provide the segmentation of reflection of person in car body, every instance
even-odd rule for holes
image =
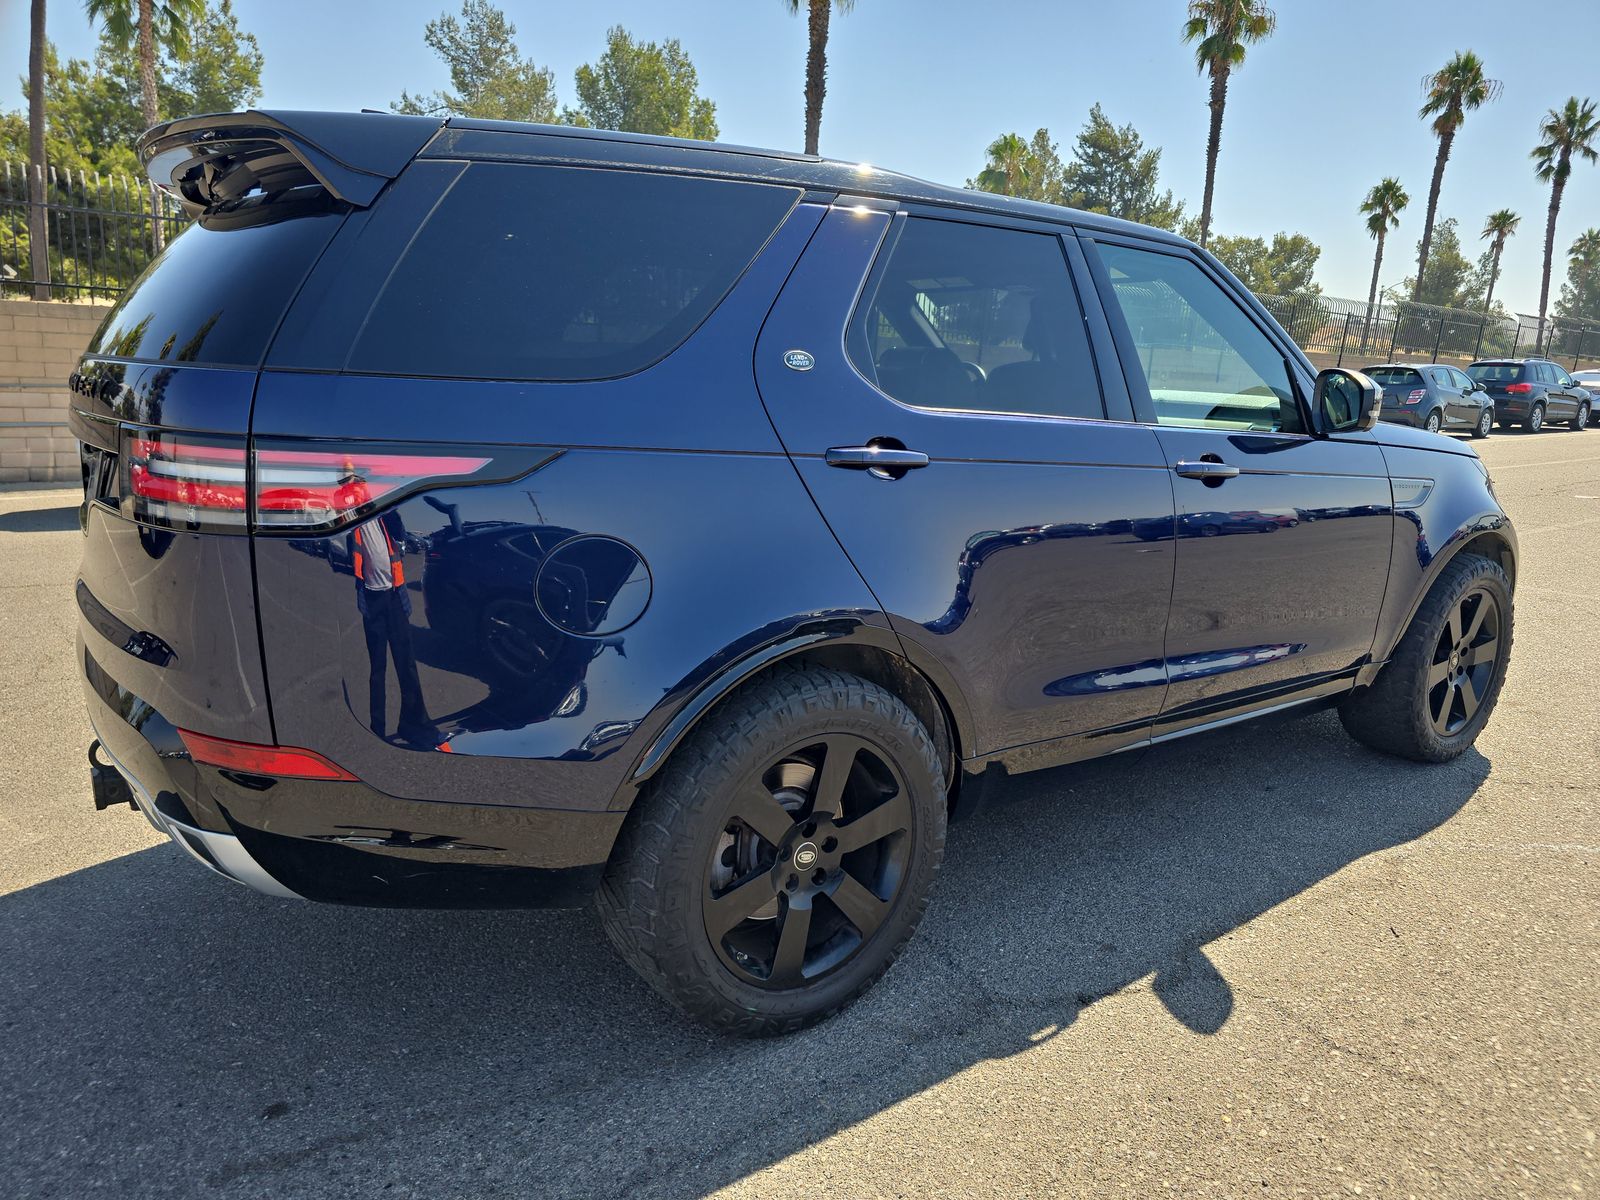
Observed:
[[[430,749],[439,742],[439,734],[427,716],[410,635],[411,601],[405,585],[403,557],[406,533],[398,512],[393,510],[360,522],[347,536],[347,546],[356,582],[357,604],[362,617],[370,665],[370,710],[372,731],[386,737],[387,665],[392,653],[400,689],[401,705],[396,736],[400,742]],[[348,465],[346,483],[358,495],[357,504],[365,501],[366,486]]]

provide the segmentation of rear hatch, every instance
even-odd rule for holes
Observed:
[[[1466,373],[1476,382],[1483,386],[1492,398],[1501,399],[1529,395],[1532,390],[1529,375],[1524,364],[1513,362],[1501,362],[1488,361],[1471,364]]]
[[[1382,389],[1382,405],[1387,408],[1401,408],[1419,403],[1426,399],[1425,383],[1420,373],[1413,368],[1398,366],[1378,366],[1364,369],[1364,373],[1373,379]]]
[[[70,423],[83,448],[83,559],[76,589],[85,679],[97,731],[112,753],[145,759],[148,749],[115,724],[118,717],[158,743],[157,729],[176,726],[239,741],[274,741],[260,649],[250,529],[259,495],[248,439],[257,374],[281,319],[311,269],[353,209],[370,201],[439,126],[432,120],[375,117],[370,161],[290,128],[283,115],[248,113],[175,122],[152,130],[140,145],[153,177],[176,192],[195,221],[170,243],[110,312],[71,378]]]

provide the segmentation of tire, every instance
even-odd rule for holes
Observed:
[[[948,786],[939,753],[928,731],[903,701],[883,687],[854,675],[809,665],[780,671],[735,692],[679,747],[629,815],[596,897],[599,916],[616,950],[655,990],[690,1017],[717,1030],[749,1037],[792,1033],[835,1014],[868,989],[890,966],[921,920],[943,854]],[[837,789],[843,819],[836,822],[824,803]],[[798,955],[785,953],[786,937],[798,930]],[[903,826],[885,836],[874,833],[895,823]]]
[[[1539,433],[1543,427],[1545,410],[1543,402],[1535,402],[1524,422],[1524,428],[1528,433]]]
[[[1436,409],[1429,414],[1424,423],[1424,429],[1429,432],[1436,433],[1440,431],[1443,423],[1443,418],[1440,410]]]
[[[1586,428],[1589,422],[1590,414],[1590,407],[1588,403],[1581,403],[1576,414],[1570,422],[1570,428],[1580,431]]]
[[[1454,759],[1470,747],[1491,715],[1502,686],[1512,645],[1512,597],[1508,580],[1498,563],[1475,554],[1460,554],[1447,565],[1426,596],[1403,637],[1373,685],[1349,696],[1339,707],[1340,719],[1353,738],[1376,750],[1420,762],[1439,763]],[[1469,710],[1456,672],[1458,665],[1477,705]],[[1492,656],[1487,662],[1473,663],[1488,648]],[[1470,653],[1457,653],[1462,642],[1468,642]],[[1492,601],[1493,607],[1485,612],[1484,600]]]
[[[1482,411],[1472,433],[1472,438],[1481,439],[1489,437],[1494,423],[1492,410],[1487,408]]]

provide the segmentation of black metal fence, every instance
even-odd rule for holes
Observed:
[[[1572,370],[1600,364],[1600,325],[1549,317],[1541,328],[1537,317],[1496,315],[1400,301],[1368,305],[1362,301],[1315,295],[1293,297],[1259,296],[1260,300],[1308,354],[1321,365],[1359,365],[1393,361],[1447,362],[1460,366],[1482,357],[1544,356],[1568,364]]]
[[[114,295],[127,287],[188,220],[176,201],[146,181],[51,168],[43,170],[9,162],[0,164],[0,295],[7,298],[78,299]]]

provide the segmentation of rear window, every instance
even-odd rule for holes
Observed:
[[[1523,364],[1515,363],[1473,363],[1467,369],[1467,374],[1474,380],[1482,383],[1515,382],[1523,377]]]
[[[359,372],[474,378],[545,380],[599,379],[629,374],[655,363],[682,343],[725,295],[799,198],[799,189],[634,172],[474,162],[450,189],[407,248],[378,297],[352,350],[346,369]]]
[[[1419,373],[1415,369],[1394,367],[1374,367],[1364,369],[1363,373],[1367,375],[1380,385],[1397,387],[1406,386],[1417,387],[1422,385],[1423,381]]]
[[[251,198],[226,212],[204,216],[174,238],[112,309],[90,345],[89,353],[132,359],[256,367],[292,296],[342,222],[347,209],[310,188],[302,198]]]

